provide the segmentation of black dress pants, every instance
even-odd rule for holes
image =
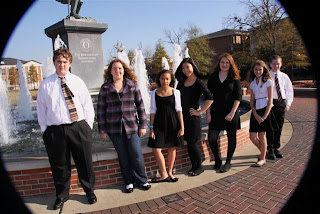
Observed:
[[[271,122],[273,123],[272,126],[274,127],[278,127],[278,129],[271,130],[267,130],[266,132],[267,142],[267,147],[268,151],[274,149],[279,149],[280,147],[280,139],[283,126],[284,122],[285,114],[284,109],[285,111],[286,105],[285,100],[281,101],[277,100],[278,99],[273,99],[273,104],[272,111],[274,115],[275,120]]]
[[[44,141],[52,171],[57,198],[68,198],[69,196],[71,169],[71,153],[77,169],[79,179],[82,186],[87,195],[94,193],[95,180],[95,176],[92,163],[92,130],[85,120],[74,123],[47,127],[43,135]]]

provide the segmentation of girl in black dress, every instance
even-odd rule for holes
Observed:
[[[210,110],[207,111],[207,121],[209,124],[209,135],[208,133],[209,144],[215,158],[215,164],[214,169],[219,170],[222,172],[227,172],[231,167],[231,162],[236,146],[236,130],[240,128],[240,119],[238,107],[242,98],[241,90],[240,77],[239,71],[231,55],[227,53],[220,56],[218,63],[208,81],[208,88],[212,94],[214,102],[213,103]],[[221,169],[222,162],[217,141],[221,130],[227,130],[228,146],[227,158],[224,166]]]
[[[159,87],[161,87],[151,92],[150,124],[150,136],[148,146],[153,148],[153,152],[161,172],[161,178],[152,178],[151,183],[168,182],[174,182],[178,181],[178,178],[173,176],[173,170],[176,154],[176,147],[180,146],[183,143],[184,127],[181,104],[180,91],[174,88],[175,80],[172,72],[168,70],[163,70],[157,75],[156,82]],[[163,148],[168,148],[168,171],[166,170],[165,159],[162,153]]]
[[[184,58],[177,69],[175,75],[179,82],[177,88],[181,93],[181,101],[182,105],[183,115],[185,130],[185,134],[184,138],[187,142],[188,153],[192,164],[192,168],[188,172],[189,175],[194,176],[201,174],[203,172],[202,165],[201,154],[197,146],[197,142],[201,139],[201,114],[205,112],[209,108],[212,103],[212,97],[206,86],[200,79],[200,74],[194,62],[191,58]],[[199,108],[200,100],[201,95],[204,95],[205,102],[201,109]]]

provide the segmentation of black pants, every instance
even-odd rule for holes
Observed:
[[[69,197],[71,170],[71,153],[76,166],[80,182],[87,195],[94,193],[95,177],[92,162],[92,130],[85,120],[74,123],[56,126],[48,126],[44,133],[43,137],[52,171],[57,198],[65,198]]]
[[[275,119],[275,120],[271,122],[276,123],[278,124],[272,124],[273,127],[278,127],[278,129],[273,130],[275,131],[269,130],[266,131],[267,143],[268,144],[267,149],[270,150],[275,149],[279,149],[280,147],[280,139],[283,126],[284,122],[285,114],[284,110],[286,107],[286,105],[285,100],[281,101],[281,102],[275,98],[273,101],[272,113],[273,112]]]
[[[194,171],[198,169],[202,169],[202,159],[200,151],[198,147],[197,142],[187,141],[187,149],[190,159],[192,166],[192,170]]]
[[[215,159],[215,161],[221,161],[220,149],[218,143],[219,134],[221,130],[215,130],[209,129],[208,138],[210,147],[214,155]],[[236,130],[226,130],[227,132],[228,142],[228,146],[227,157],[226,162],[230,163],[236,148]]]

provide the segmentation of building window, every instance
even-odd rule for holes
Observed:
[[[1,69],[1,75],[6,75],[6,70],[5,69]]]
[[[233,43],[236,44],[242,44],[241,40],[241,36],[239,35],[235,35],[233,38]]]

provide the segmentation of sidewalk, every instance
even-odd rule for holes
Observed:
[[[316,98],[295,98],[293,105],[285,117],[290,121],[286,121],[281,140],[283,146],[282,151],[284,158],[273,162],[269,162],[262,168],[249,167],[256,162],[258,155],[257,149],[251,143],[234,155],[231,171],[221,174],[213,170],[213,163],[204,162],[205,172],[199,176],[190,177],[185,174],[177,174],[179,181],[175,183],[167,183],[153,184],[149,192],[136,189],[130,194],[123,193],[123,186],[104,189],[99,189],[95,191],[99,201],[93,205],[89,205],[84,194],[73,194],[65,204],[61,213],[157,213],[277,213],[288,199],[297,185],[304,170],[312,145],[316,127]],[[52,206],[56,196],[48,196],[46,197],[37,197],[25,199],[26,204],[33,213],[59,213],[59,210],[52,210]]]

